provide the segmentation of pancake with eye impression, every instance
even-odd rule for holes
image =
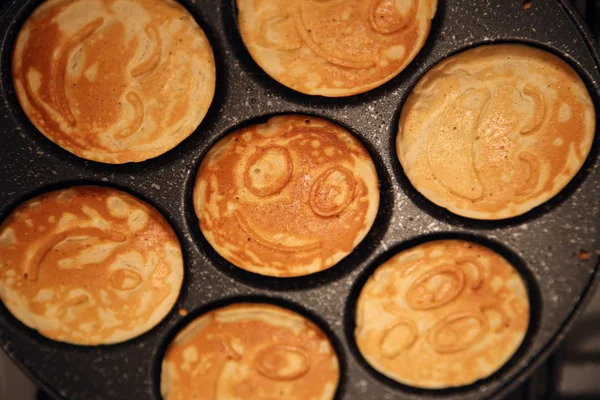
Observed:
[[[373,224],[379,206],[379,194],[377,173],[371,157],[361,143],[342,127],[323,119],[296,115],[272,117],[267,123],[247,127],[228,134],[212,147],[200,165],[194,189],[194,209],[200,221],[200,229],[208,241],[220,255],[240,268],[264,275],[283,277],[306,275],[329,268],[351,252],[363,239]]]
[[[292,400],[329,400],[334,398],[339,379],[339,369],[337,356],[324,332],[307,319],[286,309],[266,304],[253,304],[239,303],[209,312],[196,319],[180,332],[169,346],[162,362],[161,391],[164,400],[202,399],[253,400],[281,399]]]
[[[397,140],[397,152],[404,171],[414,187],[432,202],[462,216],[486,220],[508,218],[522,214],[547,201],[563,189],[581,168],[592,146],[596,121],[594,106],[584,83],[575,71],[561,59],[545,51],[524,45],[500,44],[477,47],[446,59],[427,72],[413,90],[402,109]]]
[[[71,153],[86,159],[113,164],[142,161],[161,155],[174,147],[191,134],[203,119],[211,103],[215,88],[215,65],[211,47],[203,31],[184,8],[173,0],[48,0],[38,7],[25,22],[17,38],[13,56],[13,79],[19,102],[32,123],[49,139]]]
[[[287,87],[306,94],[334,97],[347,96],[367,91],[383,84],[401,72],[413,59],[423,46],[430,30],[431,22],[437,7],[437,0],[237,0],[239,27],[243,41],[254,60],[273,78]]]
[[[25,325],[54,340],[82,345],[110,344],[125,341],[148,331],[160,322],[173,306],[179,294],[183,277],[183,261],[179,242],[173,230],[156,209],[126,193],[103,187],[82,186],[47,193],[28,201],[16,208],[0,226],[0,298],[11,313]]]
[[[501,256],[488,248],[467,241],[443,240],[426,243],[399,253],[379,267],[368,280],[360,293],[356,308],[355,338],[360,352],[370,365],[383,374],[403,384],[421,388],[438,389],[466,385],[490,375],[504,365],[516,351],[522,342],[528,329],[530,314],[529,299],[524,282],[518,271]]]

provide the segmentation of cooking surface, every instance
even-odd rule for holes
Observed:
[[[157,383],[159,362],[165,345],[181,326],[206,305],[215,301],[251,295],[264,296],[307,314],[329,333],[340,354],[343,376],[338,397],[343,399],[480,398],[496,395],[508,384],[522,382],[525,376],[515,377],[527,368],[532,368],[560,333],[589,286],[600,256],[597,228],[600,221],[600,176],[597,140],[583,169],[566,189],[545,205],[515,220],[492,222],[478,222],[456,217],[432,205],[410,186],[402,172],[393,148],[400,105],[421,75],[439,60],[460,50],[491,41],[516,41],[542,45],[567,59],[583,77],[598,105],[598,69],[586,43],[558,0],[535,0],[526,11],[521,1],[489,0],[476,7],[471,0],[442,0],[427,45],[407,69],[390,82],[366,94],[344,99],[311,98],[285,89],[263,73],[246,52],[237,31],[231,2],[198,1],[182,1],[202,25],[213,45],[219,73],[215,101],[199,130],[174,150],[154,160],[134,165],[110,166],[79,160],[51,143],[35,130],[19,108],[11,83],[9,61],[16,32],[39,1],[13,1],[9,16],[0,22],[2,75],[0,86],[2,112],[0,154],[0,212],[2,218],[26,197],[70,183],[109,184],[129,191],[156,206],[173,225],[182,242],[187,268],[184,286],[177,306],[157,328],[138,338],[119,345],[96,348],[78,347],[51,342],[18,323],[4,308],[0,308],[0,343],[9,354],[28,368],[57,395],[73,399],[119,398],[158,399]],[[248,122],[286,111],[320,115],[342,124],[361,139],[374,158],[382,184],[381,207],[373,229],[354,253],[335,267],[318,275],[285,281],[244,273],[219,257],[200,234],[191,204],[191,191],[197,166],[209,147],[225,133]],[[532,324],[525,342],[514,358],[497,374],[470,387],[436,392],[415,390],[389,381],[369,368],[357,353],[352,338],[352,311],[357,293],[374,268],[401,249],[434,238],[466,238],[491,246],[515,264],[529,284],[532,306]],[[193,313],[183,319],[176,311],[180,306]],[[587,260],[580,259],[581,249],[591,253]]]
[[[597,322],[600,317],[600,290],[596,289],[594,294],[580,317],[574,325],[566,339],[558,350],[536,370],[532,377],[512,392],[505,396],[505,400],[566,399],[596,399],[600,397],[600,383],[597,378],[600,373],[600,332],[597,327]],[[21,400],[52,400],[42,392],[37,393],[37,387],[4,353],[0,351],[0,399]]]

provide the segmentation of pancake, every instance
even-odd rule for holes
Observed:
[[[363,239],[373,224],[379,206],[379,194],[377,173],[370,155],[360,142],[342,127],[323,119],[297,115],[272,117],[267,123],[243,128],[229,134],[212,147],[200,165],[194,188],[194,206],[203,235],[220,255],[240,268],[263,275],[287,277],[311,274],[331,267],[351,252]]]
[[[498,254],[487,248],[467,241],[443,240],[426,243],[399,253],[379,267],[369,279],[360,293],[356,308],[355,338],[360,352],[370,365],[383,374],[403,384],[420,388],[437,389],[466,385],[490,375],[504,365],[520,346],[528,328],[530,312],[528,295],[522,278],[514,267]]]
[[[16,208],[0,226],[0,298],[11,313],[24,324],[51,339],[81,345],[96,345],[122,342],[137,336],[151,329],[165,317],[176,301],[182,284],[183,274],[183,261],[179,242],[173,230],[156,209],[123,192],[103,187],[79,186],[68,189],[50,192],[28,201]]]
[[[209,312],[198,318],[181,331],[169,346],[163,359],[161,377],[161,391],[163,400],[207,399],[248,400],[329,400],[334,398],[339,379],[339,369],[337,356],[328,338],[318,327],[304,317],[283,308],[265,304],[251,304],[239,303]]]
[[[423,46],[430,30],[431,22],[437,7],[437,0],[268,0],[237,0],[239,27],[243,41],[254,60],[273,78],[287,87],[306,94],[334,97],[348,96],[370,90],[383,84],[401,72],[413,59]]]
[[[545,202],[561,191],[581,168],[592,146],[596,121],[594,106],[583,81],[568,64],[548,52],[524,45],[512,44],[494,44],[471,49],[446,59],[427,72],[413,90],[402,109],[397,140],[397,152],[404,171],[415,188],[432,202],[461,216],[486,220],[508,218],[520,215]]]
[[[19,102],[32,123],[49,139],[71,153],[86,159],[113,164],[142,161],[161,155],[174,147],[196,130],[210,106],[215,91],[215,65],[211,47],[203,31],[184,8],[173,0],[48,0],[38,7],[25,22],[18,36],[13,56],[13,79]]]

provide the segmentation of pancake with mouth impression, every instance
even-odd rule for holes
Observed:
[[[339,379],[339,369],[337,356],[328,338],[318,327],[304,317],[283,308],[265,304],[250,304],[240,303],[212,311],[196,319],[180,332],[169,346],[163,359],[161,378],[161,392],[164,400],[204,399],[253,400],[275,399],[298,400],[330,400],[334,398]]]
[[[400,73],[413,59],[423,46],[430,30],[431,22],[437,7],[437,0],[237,0],[239,27],[243,41],[254,60],[272,77],[283,85],[306,94],[334,97],[347,96],[364,92],[381,85]]]
[[[246,127],[229,134],[212,147],[202,162],[197,175],[194,190],[194,205],[202,233],[220,255],[240,268],[264,275],[283,277],[306,275],[329,268],[351,252],[365,236],[373,224],[379,206],[379,194],[377,173],[370,155],[359,141],[343,128],[327,120],[298,115],[272,117],[267,123]]]
[[[110,344],[125,341],[146,332],[159,323],[174,305],[182,285],[183,269],[182,253],[175,233],[157,210],[126,193],[103,187],[81,186],[47,193],[28,201],[16,208],[0,226],[0,298],[11,313],[25,325],[54,340],[82,345]]]
[[[18,36],[13,56],[13,79],[18,99],[29,119],[46,137],[66,150],[82,158],[112,164],[141,161],[161,155],[176,146],[197,128],[210,106],[215,91],[215,66],[211,47],[203,31],[184,8],[173,0],[48,0],[36,9],[24,24]]]
[[[383,374],[403,384],[421,388],[438,389],[466,385],[490,375],[504,365],[520,346],[528,329],[530,314],[529,299],[524,282],[517,270],[498,254],[488,248],[467,241],[445,240],[426,243],[400,253],[378,267],[362,289],[357,303],[355,337],[360,352],[371,366]]]
[[[487,220],[508,218],[520,215],[545,202],[561,191],[578,172],[590,151],[594,137],[596,120],[594,106],[583,81],[571,67],[559,58],[545,51],[524,45],[498,44],[471,49],[443,61],[426,73],[413,90],[402,110],[397,139],[397,152],[405,173],[415,188],[431,201],[461,216]]]

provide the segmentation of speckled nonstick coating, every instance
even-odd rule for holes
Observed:
[[[338,352],[343,372],[337,398],[353,400],[409,399],[467,399],[499,397],[524,380],[562,338],[589,293],[597,274],[600,251],[600,172],[597,137],[587,162],[574,180],[555,199],[520,217],[505,221],[485,222],[459,218],[425,200],[408,182],[397,159],[394,145],[400,109],[410,90],[426,70],[445,57],[475,45],[494,42],[519,42],[539,46],[562,56],[583,76],[598,109],[600,94],[599,59],[589,35],[566,0],[534,0],[527,11],[520,0],[441,0],[431,33],[423,50],[403,73],[378,89],[351,98],[329,99],[298,94],[270,79],[252,60],[241,41],[232,0],[181,0],[207,33],[214,49],[218,72],[216,98],[205,120],[194,134],[169,153],[144,163],[116,166],[84,161],[59,148],[41,135],[27,119],[17,101],[12,84],[10,61],[16,33],[40,0],[8,0],[0,20],[0,220],[25,199],[48,190],[80,183],[104,184],[125,190],[157,206],[177,231],[185,254],[186,273],[182,292],[176,306],[160,325],[146,334],[122,344],[100,347],[80,347],[52,342],[22,325],[0,304],[0,345],[23,369],[56,398],[81,399],[160,399],[158,388],[160,361],[167,344],[181,326],[210,308],[237,300],[270,301],[306,314],[329,333]],[[265,121],[268,116],[291,112],[305,113],[328,118],[348,128],[363,141],[376,163],[381,181],[381,206],[375,225],[363,243],[337,266],[316,275],[285,280],[256,276],[234,267],[215,253],[200,233],[193,210],[191,193],[197,168],[208,148],[227,132],[252,122]],[[532,310],[531,328],[521,348],[505,367],[490,377],[467,387],[437,391],[418,390],[395,383],[372,370],[360,356],[353,341],[354,307],[358,293],[372,270],[398,251],[433,238],[466,238],[491,246],[515,264],[526,279],[531,294]],[[590,252],[588,260],[578,258],[582,248]],[[182,307],[191,312],[186,318],[177,312]]]

